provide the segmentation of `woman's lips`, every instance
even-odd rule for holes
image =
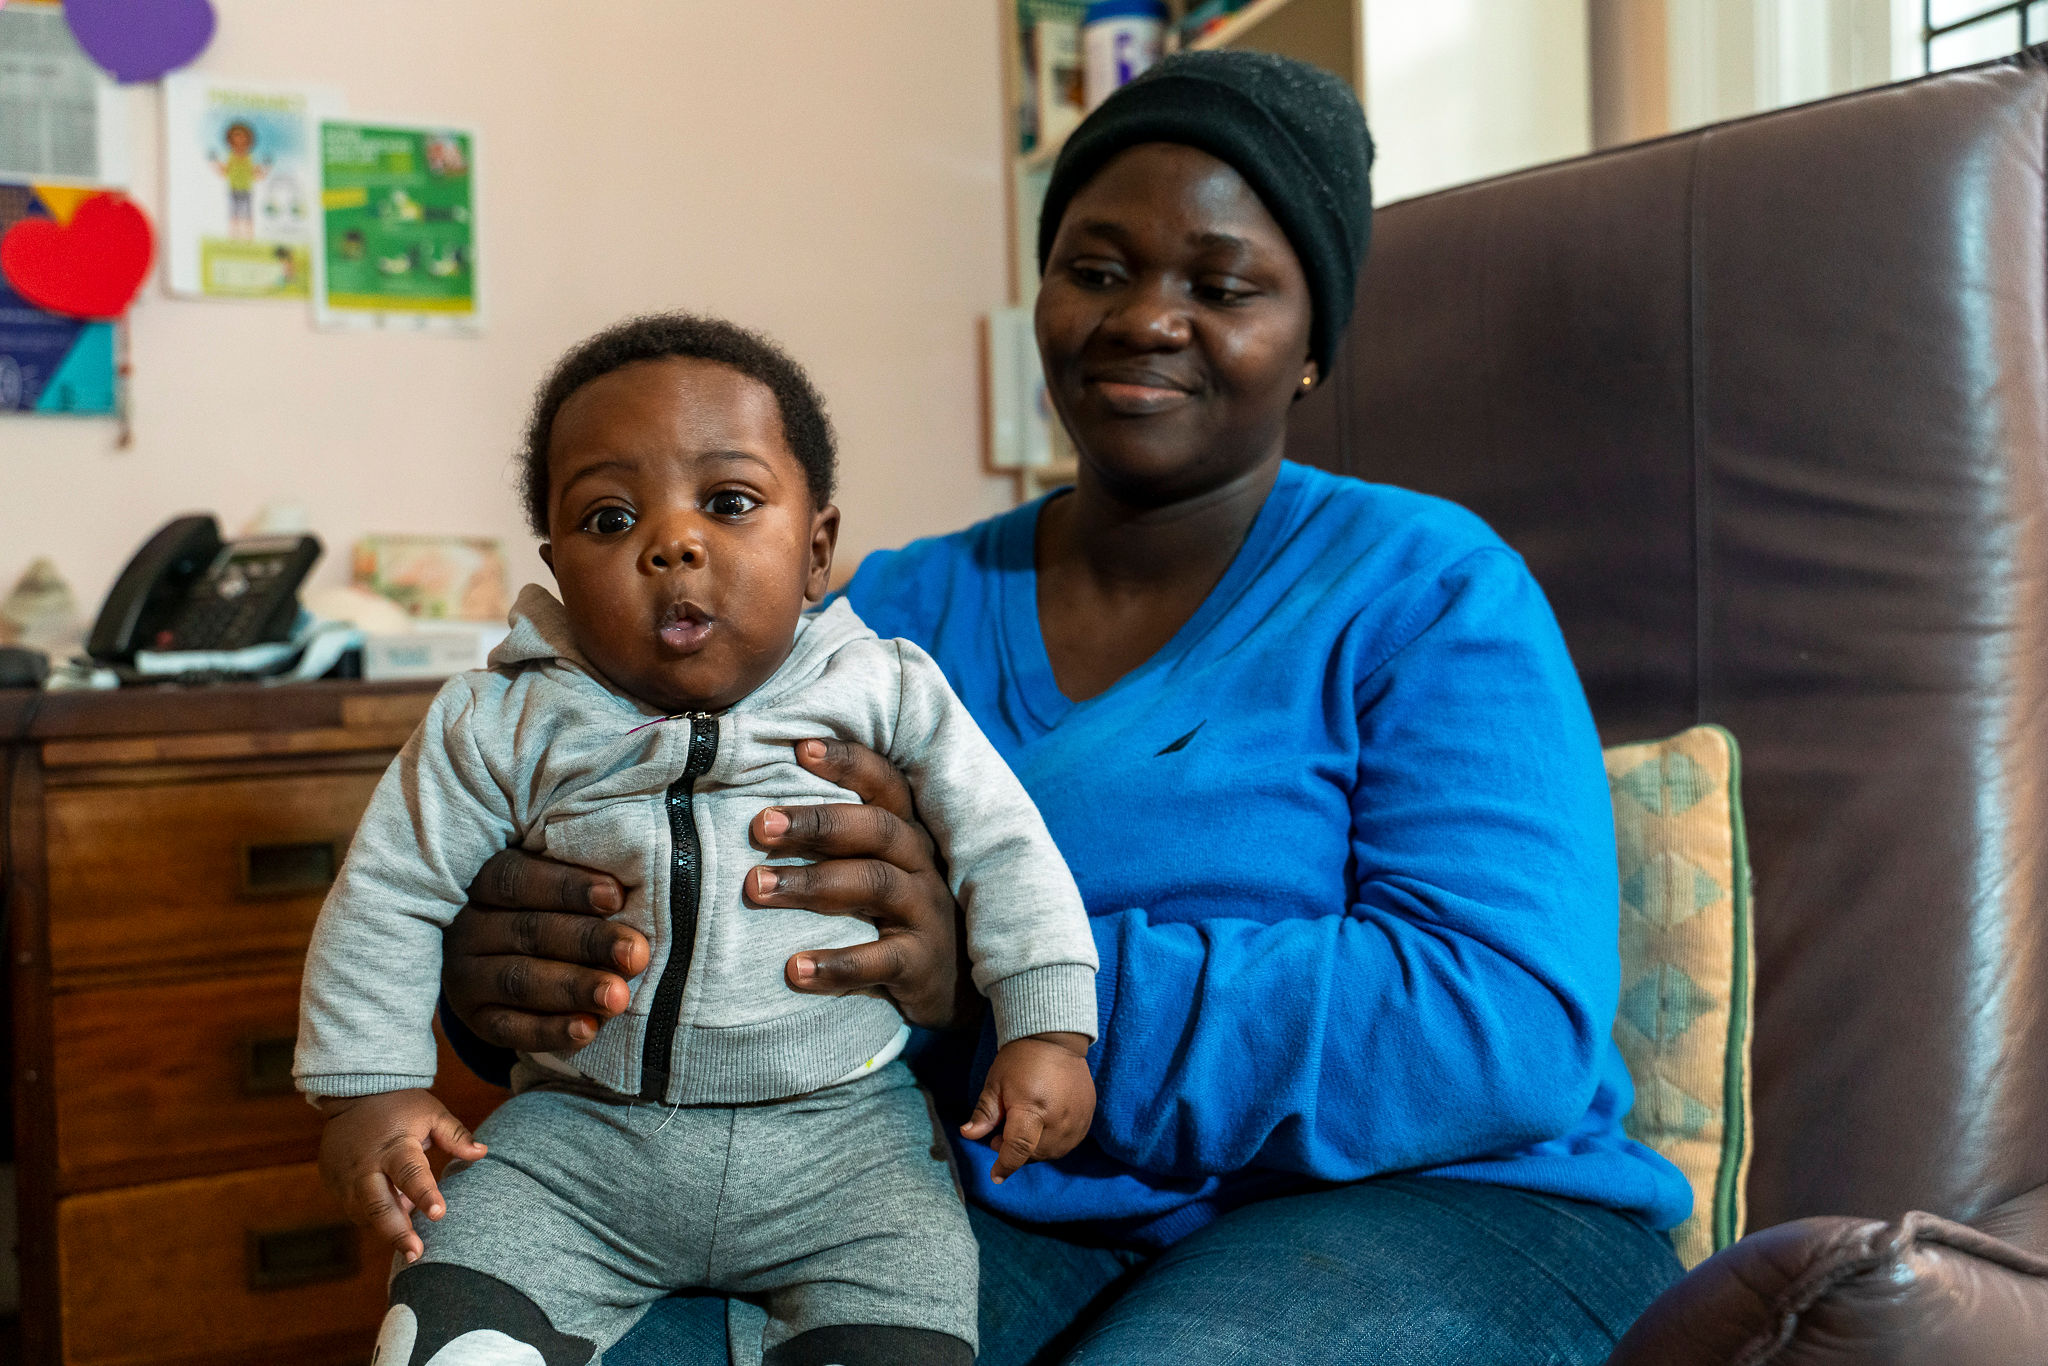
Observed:
[[[1191,400],[1192,394],[1186,389],[1146,380],[1105,378],[1090,380],[1089,385],[1113,412],[1133,416],[1156,414],[1179,406]]]
[[[688,653],[700,648],[712,630],[712,618],[693,606],[685,604],[672,607],[665,613],[658,628],[659,638],[668,649],[678,653]]]

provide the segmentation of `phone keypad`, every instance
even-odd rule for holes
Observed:
[[[215,568],[169,625],[159,632],[153,646],[159,650],[203,650],[239,648],[259,642],[263,628],[279,604],[275,583],[286,567],[286,556],[267,556],[231,560]]]

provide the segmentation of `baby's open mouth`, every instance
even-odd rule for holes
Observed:
[[[693,604],[685,602],[671,605],[662,615],[657,628],[659,637],[665,646],[674,651],[687,653],[701,646],[712,628],[713,620],[708,613]]]

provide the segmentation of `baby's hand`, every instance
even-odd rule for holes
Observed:
[[[965,1138],[982,1140],[1001,1128],[991,1179],[998,1184],[1030,1160],[1059,1158],[1072,1150],[1087,1133],[1095,1104],[1095,1089],[1085,1058],[1089,1040],[1075,1033],[1053,1033],[1016,1039],[998,1050],[971,1118],[960,1130]]]
[[[407,1215],[416,1207],[438,1222],[446,1207],[425,1155],[430,1145],[465,1161],[482,1157],[487,1150],[428,1090],[410,1089],[358,1098],[329,1098],[319,1103],[329,1118],[321,1140],[320,1165],[325,1184],[342,1202],[351,1219],[384,1236],[411,1264],[424,1250]]]

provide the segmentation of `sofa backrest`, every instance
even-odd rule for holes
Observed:
[[[1381,210],[1350,336],[1328,382],[1296,411],[1294,458],[1456,499],[1485,516],[1525,557],[1556,607],[1609,744],[1718,721],[1740,739],[1756,889],[1755,1151],[1749,1191],[1752,1228],[1823,1211],[1887,1217],[1915,1207],[1965,1219],[2048,1178],[2048,434],[2048,49],[2011,59],[1636,145],[1394,205]],[[1429,131],[1377,128],[1382,142]]]

